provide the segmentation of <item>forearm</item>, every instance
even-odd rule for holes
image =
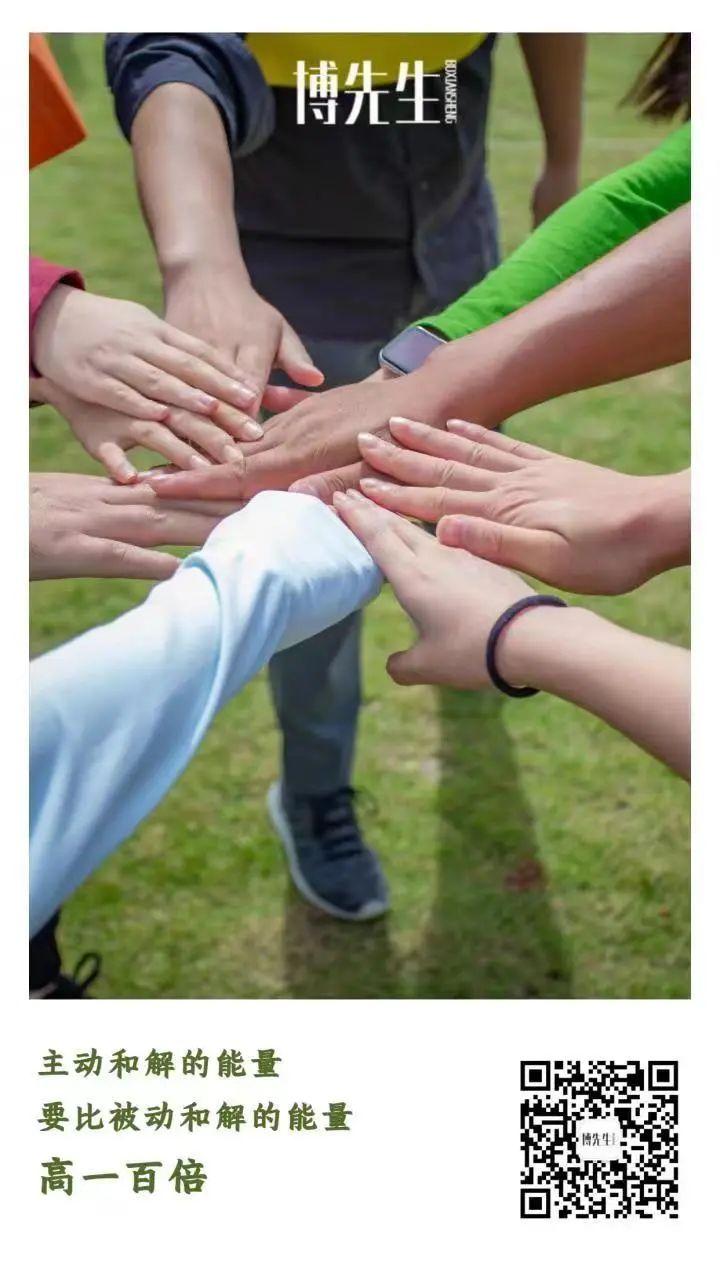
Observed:
[[[688,651],[629,632],[584,609],[532,609],[511,622],[501,640],[496,660],[503,675],[511,684],[534,686],[580,706],[609,724],[687,779],[690,770],[690,668]]]
[[[32,664],[31,765],[31,928],[35,932],[71,891],[116,847],[157,804],[188,763],[217,711],[276,653],[329,626],[369,601],[379,588],[380,576],[366,552],[341,523],[317,501],[295,495],[265,494],[218,527],[202,550],[189,557],[171,580],[156,588],[140,607],[46,655]]]
[[[64,285],[84,289],[84,280],[77,270],[50,264],[39,258],[30,256],[29,332],[30,356],[30,375],[33,379],[37,373],[33,360],[33,342],[35,328],[41,311],[56,289]]]
[[[637,528],[628,530],[628,536],[645,537],[652,559],[652,570],[654,575],[682,566],[688,566],[691,561],[691,470],[686,470],[658,478],[653,487],[655,494],[650,512],[641,510],[638,515]]]
[[[480,332],[438,348],[418,372],[429,381],[452,387],[458,413],[492,426],[513,413],[572,391],[629,377],[689,358],[690,240],[690,211],[687,205],[516,313]]]
[[[579,163],[582,128],[582,100],[586,39],[585,34],[525,33],[518,36],[533,89],[544,137],[546,157],[549,163],[577,167]]]
[[[221,115],[211,98],[190,84],[172,83],[162,85],[147,97],[133,120],[131,138],[140,199],[165,283],[184,270],[198,264],[221,267],[230,261],[235,265],[242,262],[234,212],[234,187],[231,157]]]
[[[523,243],[490,274],[441,312],[420,320],[452,340],[486,327],[522,308],[599,259],[690,200],[690,128],[688,124],[671,135],[652,152],[635,163],[604,178],[577,194],[548,218]]]

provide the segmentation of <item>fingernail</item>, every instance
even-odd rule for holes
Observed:
[[[123,480],[128,481],[138,479],[138,474],[135,468],[129,463],[121,463],[117,466]]]
[[[382,447],[383,443],[378,437],[371,433],[365,432],[358,433],[358,443],[364,447],[370,448],[377,447]]]
[[[256,397],[258,393],[248,386],[238,383],[232,383],[232,391],[242,405],[246,405],[252,402]]]
[[[349,495],[344,492],[336,492],[333,496],[333,505],[344,505],[347,501]]]
[[[465,522],[461,516],[448,516],[442,518],[440,523],[442,526],[442,537],[449,535],[454,538],[460,538],[466,526]]]
[[[388,492],[392,489],[391,484],[372,478],[362,478],[359,483],[364,491],[379,492],[377,493]]]
[[[217,399],[203,392],[196,392],[196,406],[204,412],[212,412],[217,408],[219,403]]]
[[[243,428],[246,435],[255,440],[263,438],[265,433],[261,426],[249,420],[243,424]]]
[[[415,425],[413,421],[401,416],[394,416],[389,419],[390,424],[396,424],[409,426],[411,427]]]
[[[460,419],[451,419],[446,422],[447,427],[462,434],[470,432],[477,429],[476,425]]]
[[[354,501],[362,501],[362,495],[354,489],[348,489],[346,496],[350,499]]]
[[[240,461],[244,458],[242,450],[238,447],[233,445],[226,445],[223,450],[223,458],[230,463]]]
[[[206,468],[212,465],[210,461],[198,455],[192,455],[189,461],[190,468]]]

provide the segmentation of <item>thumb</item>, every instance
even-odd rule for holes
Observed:
[[[190,471],[152,472],[147,474],[147,482],[159,498],[168,499],[182,499],[229,500],[248,497],[246,489],[247,467],[244,458],[235,463],[222,464]]]
[[[290,325],[285,322],[283,326],[281,338],[277,353],[276,362],[278,366],[296,382],[307,387],[320,386],[324,381],[324,374],[315,365],[300,339]]]
[[[117,444],[111,441],[106,441],[98,446],[95,456],[102,463],[111,479],[120,484],[125,484],[136,481],[138,477],[137,470],[128,459],[123,449]]]
[[[422,647],[419,643],[407,650],[394,653],[387,660],[386,669],[389,676],[397,685],[412,685],[420,683],[427,683],[426,667],[423,662]]]
[[[303,493],[320,498],[323,502],[332,503],[334,494],[358,488],[359,481],[367,479],[385,480],[387,478],[364,462],[358,462],[337,469],[304,477],[290,485],[290,491]]]
[[[284,413],[309,397],[313,392],[299,388],[291,388],[268,384],[262,399],[262,407],[271,413],[276,414]]]
[[[437,538],[443,545],[462,548],[483,559],[539,577],[543,577],[553,563],[563,539],[558,534],[545,530],[528,529],[516,526],[499,524],[481,517],[458,516],[453,515],[441,518],[437,528]]]
[[[325,503],[332,504],[334,493],[342,493],[352,488],[357,488],[360,479],[367,476],[377,474],[362,463],[358,462],[345,467],[308,476],[294,482],[290,487],[290,492],[299,492],[317,497]]]
[[[84,576],[93,576],[93,570],[99,577],[153,580],[161,580],[172,577],[181,562],[179,558],[168,553],[139,547],[116,540],[97,538],[92,537],[88,542],[88,555],[89,567]]]

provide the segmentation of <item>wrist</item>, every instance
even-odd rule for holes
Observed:
[[[41,377],[30,377],[29,382],[29,395],[31,408],[43,404],[50,403],[48,392],[48,385],[47,380]]]
[[[576,143],[571,145],[555,145],[545,151],[544,170],[561,171],[576,178],[579,176],[579,148]]]
[[[35,318],[31,333],[30,350],[31,365],[42,378],[44,359],[46,352],[45,343],[47,339],[58,336],[58,327],[61,323],[63,310],[68,302],[72,305],[74,295],[78,295],[81,305],[86,296],[84,292],[72,286],[58,282],[47,296]]]
[[[446,417],[464,417],[487,426],[497,426],[512,410],[505,390],[509,384],[504,368],[506,362],[503,347],[489,331],[482,331],[447,343],[433,351],[412,377],[423,381],[428,395],[442,407]]]
[[[227,251],[220,253],[204,249],[193,251],[171,253],[159,259],[159,263],[165,294],[189,284],[195,285],[199,282],[215,283],[219,281],[226,283],[231,280],[234,288],[253,288],[238,246],[234,252]]]
[[[585,663],[584,648],[597,629],[608,625],[598,616],[587,610],[575,607],[561,609],[550,606],[539,606],[525,610],[510,621],[500,638],[496,650],[496,663],[501,676],[510,684],[517,687],[529,686],[561,696],[565,695],[569,682],[577,668]]]
[[[666,476],[650,477],[648,481],[647,498],[638,518],[639,532],[647,547],[650,570],[648,576],[654,576],[664,571],[690,563],[690,470]]]
[[[30,379],[30,395],[33,402],[39,404],[48,404],[61,412],[60,401],[63,400],[63,395],[59,388],[48,378],[42,376]]]

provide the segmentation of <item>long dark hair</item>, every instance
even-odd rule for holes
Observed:
[[[690,33],[673,33],[665,36],[649,58],[620,105],[633,105],[639,108],[642,115],[654,119],[671,119],[680,114],[683,120],[690,119],[691,75],[691,44]]]

